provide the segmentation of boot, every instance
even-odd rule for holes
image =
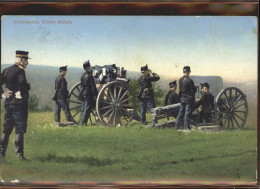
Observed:
[[[16,134],[15,139],[15,147],[16,155],[19,159],[26,160],[26,158],[24,156],[24,134]]]
[[[3,133],[2,132],[0,143],[0,157],[5,157],[6,153],[5,155],[7,147],[9,139],[9,137],[10,135]]]

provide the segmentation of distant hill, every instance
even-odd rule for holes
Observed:
[[[30,94],[36,94],[39,99],[40,97],[40,102],[39,107],[40,109],[46,105],[47,105],[54,109],[55,105],[51,98],[53,94],[55,85],[54,82],[59,73],[59,68],[54,66],[47,66],[29,65],[26,71],[27,80],[31,85],[31,89]],[[199,84],[204,82],[208,82],[210,84],[212,93],[216,96],[222,88],[233,86],[233,87],[237,87],[243,91],[247,96],[249,104],[256,104],[257,100],[257,81],[253,81],[248,83],[232,83],[224,80],[220,77],[216,76],[191,76],[195,84]],[[81,76],[84,71],[83,69],[74,67],[68,67],[68,72],[66,76],[66,79],[68,83],[68,90],[75,84],[79,82]],[[166,91],[169,89],[169,79],[161,78],[157,84],[161,87],[160,88]],[[127,71],[127,78],[132,79],[136,79],[140,76],[140,72]],[[1,70],[11,65],[12,64],[1,64]],[[179,78],[171,78],[176,80]]]
[[[54,91],[55,85],[55,80],[59,74],[59,67],[51,66],[47,66],[29,65],[26,69],[26,75],[27,79],[31,86],[30,96],[31,95],[36,94],[37,97],[40,98],[39,105],[39,109],[43,108],[46,104],[52,108],[53,110],[55,106],[55,102],[51,99]],[[81,76],[84,71],[83,69],[74,67],[68,67],[68,71],[66,77],[66,78],[68,85],[68,90],[70,90],[73,86],[74,85],[79,82]],[[127,76],[130,78],[136,78],[139,74],[140,73],[134,72],[127,72]],[[5,64],[1,65],[1,71],[7,67],[11,65],[12,64]]]

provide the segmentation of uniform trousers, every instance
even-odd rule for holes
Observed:
[[[23,136],[27,129],[28,109],[28,104],[26,103],[22,103],[20,104],[5,104],[5,111],[4,122],[3,127],[4,127],[0,142],[0,156],[5,156],[5,153],[8,145],[9,137],[13,130],[14,127],[15,129],[15,134],[16,132],[15,141],[15,145],[16,155],[19,156],[23,157],[24,142],[24,138]]]
[[[183,101],[183,99],[180,103],[180,108],[176,121],[176,129],[180,129],[181,125],[183,125],[184,122],[184,128],[185,130],[189,130],[191,129],[190,126],[190,122],[193,109],[193,103],[189,101]]]
[[[140,116],[142,121],[145,122],[146,120],[146,111],[147,107],[149,108],[150,112],[153,112],[153,108],[155,108],[154,98],[153,100],[153,98],[144,98],[140,100],[141,105],[140,110],[140,114],[141,114]]]
[[[57,99],[56,102],[55,118],[55,122],[60,122],[60,118],[61,108],[62,108],[66,117],[67,122],[68,121],[72,121],[72,119],[70,115],[68,104],[67,100],[63,99]]]
[[[88,96],[84,97],[82,104],[81,113],[81,115],[79,125],[86,125],[90,116],[92,105],[93,98],[89,96]]]

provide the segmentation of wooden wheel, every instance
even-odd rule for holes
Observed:
[[[229,129],[242,128],[243,128],[247,119],[248,113],[248,104],[246,99],[246,95],[240,90],[238,88],[232,87],[228,87],[230,88],[223,89],[218,95],[215,100],[215,117],[217,122],[221,127]]]
[[[120,81],[114,81],[110,83],[107,83],[109,84],[103,86],[98,95],[96,105],[97,114],[99,119],[104,125],[109,126],[119,126],[126,125],[130,122],[131,122],[136,112],[136,102],[134,92],[132,91],[127,83]]]
[[[71,89],[69,93],[68,105],[69,105],[70,114],[73,119],[76,123],[79,123],[81,114],[81,110],[82,102],[80,98],[79,97],[80,86],[80,82],[76,84],[71,88]],[[96,124],[97,120],[96,121],[97,117],[95,109],[95,105],[93,105],[93,107],[91,111],[90,117],[88,121],[88,123],[89,121],[91,126]]]

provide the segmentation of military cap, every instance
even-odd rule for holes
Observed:
[[[16,57],[21,58],[30,59],[32,59],[28,57],[29,52],[25,51],[17,50],[16,53]]]
[[[202,83],[202,87],[205,87],[209,89],[209,85],[206,81],[205,83]]]
[[[83,64],[83,68],[85,69],[90,67],[90,63],[89,60],[85,61]]]
[[[188,66],[184,66],[183,68],[183,72],[191,72],[190,67]]]
[[[148,65],[141,67],[141,71],[142,73],[147,70],[148,70]]]
[[[175,81],[170,81],[169,84],[170,88],[174,87],[172,86],[177,86],[177,80],[173,80]]]
[[[65,66],[63,66],[59,68],[59,70],[60,72],[65,71],[67,71],[67,65]]]

